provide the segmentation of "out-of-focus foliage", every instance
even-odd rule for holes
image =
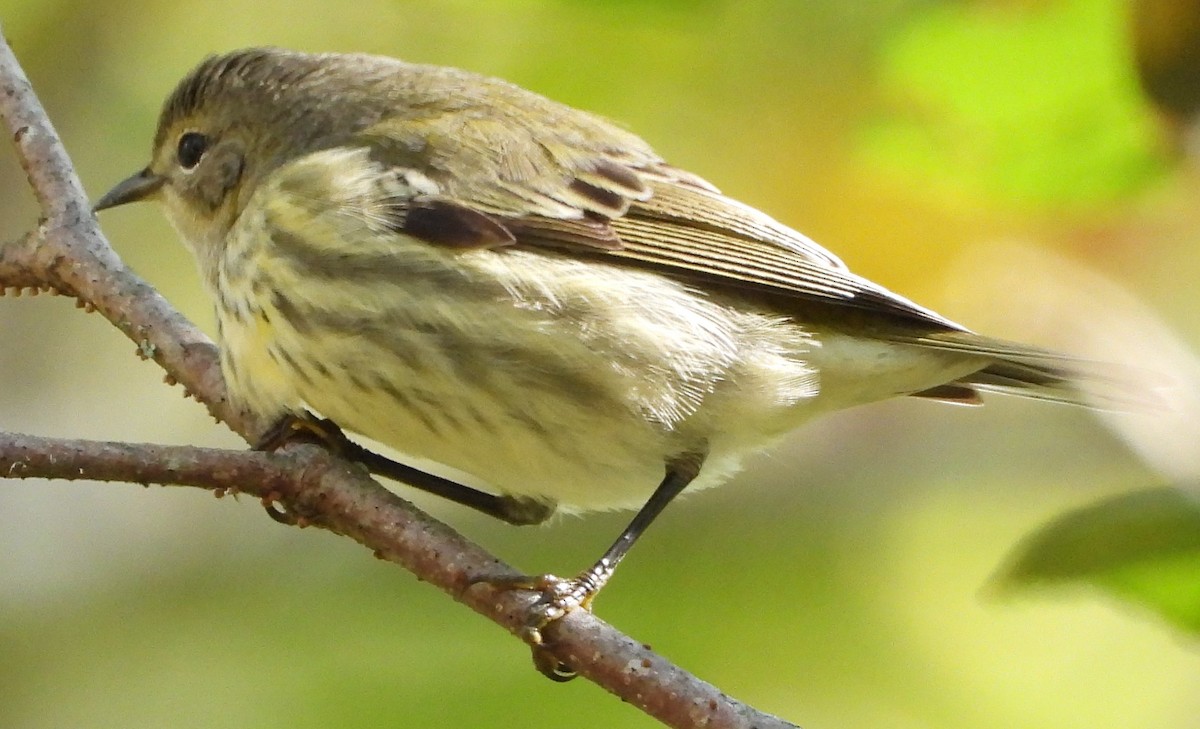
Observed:
[[[882,119],[869,134],[869,149],[895,167],[898,174],[934,181],[948,190],[983,193],[999,201],[1028,206],[1103,205],[1141,190],[1161,177],[1164,168],[1152,131],[1153,119],[1140,95],[1124,39],[1129,35],[1123,4],[1093,0],[1066,0],[1046,3],[951,4],[920,16],[883,48],[882,81],[887,92],[905,106],[903,114]]]
[[[1148,606],[1187,631],[1200,634],[1200,494],[1187,490],[1163,488],[1122,494],[1064,514],[1034,532],[1018,546],[1006,567],[997,575],[996,584],[1002,588],[1022,588],[1071,583],[1093,584],[1130,601]]]
[[[464,0],[321,2],[5,0],[0,20],[95,195],[144,164],[159,104],[176,80],[206,53],[254,44],[376,52],[494,74],[616,120],[643,135],[673,162],[813,236],[870,278],[990,333],[1083,352],[1080,330],[1109,345],[1104,355],[1160,366],[1194,387],[1195,283],[1200,277],[1200,181],[1168,155],[1134,81],[1125,5],[1117,0],[668,1]],[[1022,535],[1068,510],[1157,482],[1160,469],[1182,480],[1191,461],[1169,443],[1146,449],[1147,434],[1076,410],[996,398],[978,410],[907,401],[862,408],[814,423],[750,466],[735,484],[675,503],[639,545],[596,607],[603,617],[741,699],[810,727],[1192,729],[1200,712],[1200,654],[1157,621],[1105,601],[1019,593],[1020,600],[980,600],[980,587]],[[193,490],[0,481],[0,727],[313,727],[570,725],[574,727],[649,727],[652,721],[583,683],[556,686],[536,675],[519,643],[343,538],[275,526],[254,503],[215,499]],[[133,355],[133,345],[67,301],[0,298],[0,429],[53,435],[243,447]],[[529,530],[505,527],[424,498],[421,503],[523,570],[565,573],[590,563],[630,515],[591,515]],[[191,262],[157,211],[147,207],[105,212],[103,225],[121,254],[185,312],[207,325],[208,312]],[[0,241],[34,225],[37,214],[9,148],[0,146]],[[1123,297],[1148,301],[1177,357],[1131,335]],[[1110,555],[1137,550],[1115,525]],[[1172,425],[1182,443],[1195,424]]]
[[[1192,122],[1200,111],[1200,3],[1171,0],[1141,0],[1133,4],[1131,23],[1135,66],[1145,94],[1161,111],[1181,123]]]

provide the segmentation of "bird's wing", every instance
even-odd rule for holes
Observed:
[[[904,322],[938,330],[961,330],[958,325],[849,271],[840,259],[807,237],[755,209],[725,196],[702,178],[666,164],[641,139],[589,114],[569,117],[531,129],[491,115],[459,113],[426,120],[418,137],[410,123],[385,122],[366,131],[355,141],[370,149],[371,158],[385,171],[400,175],[420,175],[437,193],[396,199],[396,213],[407,233],[437,244],[452,238],[457,245],[470,245],[461,238],[463,219],[481,213],[512,233],[511,243],[524,249],[562,252],[656,272],[691,284],[774,301],[808,301],[845,307],[889,321]],[[497,244],[491,230],[477,241],[481,247]],[[438,235],[441,219],[452,235]]]
[[[854,274],[823,248],[765,215],[721,195],[704,182],[665,166],[621,166],[609,156],[590,161],[555,188],[544,181],[522,187],[510,179],[497,186],[467,177],[447,178],[443,170],[410,158],[397,165],[368,144],[315,152],[292,162],[272,175],[270,195],[257,195],[244,216],[265,215],[281,228],[272,237],[313,272],[336,270],[365,278],[394,275],[396,254],[387,235],[353,236],[357,250],[347,251],[338,236],[306,237],[304,246],[288,243],[311,225],[335,225],[340,230],[392,231],[447,249],[525,249],[555,255],[585,256],[609,263],[648,269],[713,292],[742,293],[786,315],[805,316],[807,301],[822,305],[820,322],[827,326],[849,325],[875,339],[982,358],[979,372],[914,395],[963,403],[978,402],[977,390],[991,390],[1037,398],[1119,409],[1141,408],[1148,400],[1136,386],[1141,376],[1018,343],[979,336]],[[521,212],[521,201],[533,200],[540,212]],[[575,197],[586,183],[588,203]],[[603,202],[610,213],[597,212]]]

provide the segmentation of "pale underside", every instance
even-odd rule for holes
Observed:
[[[987,365],[985,355],[906,345],[808,323],[699,290],[655,273],[558,254],[500,247],[463,250],[429,244],[381,226],[375,216],[380,172],[364,159],[334,180],[340,199],[335,207],[294,192],[286,168],[252,198],[227,240],[229,256],[210,284],[225,303],[219,307],[224,370],[234,398],[267,417],[311,408],[341,425],[414,456],[438,462],[475,476],[494,491],[555,501],[567,510],[636,507],[645,501],[673,457],[700,452],[708,456],[693,489],[716,485],[738,469],[744,456],[769,445],[814,415],[950,383]],[[332,149],[292,164],[294,175],[312,175],[305,165],[332,165],[352,153]]]

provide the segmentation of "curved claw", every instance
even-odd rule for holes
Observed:
[[[544,628],[578,609],[590,610],[592,601],[606,580],[606,576],[593,568],[574,578],[566,579],[554,575],[483,577],[472,580],[470,584],[487,583],[500,590],[531,590],[541,594],[531,607],[525,623],[519,634],[523,641],[530,646],[533,652],[533,661],[538,671],[552,680],[563,682],[573,679],[576,674],[569,666],[559,661],[548,649],[543,633]]]
[[[554,682],[564,683],[574,679],[578,675],[571,667],[557,659],[549,650],[542,646],[533,646],[532,651],[532,660],[537,671]]]

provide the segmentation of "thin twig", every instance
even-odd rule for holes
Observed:
[[[297,523],[320,526],[358,541],[379,557],[397,563],[515,634],[525,623],[533,598],[525,593],[497,590],[484,583],[470,586],[474,577],[512,573],[511,568],[372,480],[358,467],[311,445],[291,445],[276,454],[137,444],[51,439],[0,433],[0,477],[110,480],[195,486],[221,491],[235,490],[280,503]],[[0,111],[45,217],[37,230],[0,248],[0,287],[48,287],[76,298],[98,311],[136,343],[138,352],[158,363],[237,433],[253,440],[265,425],[229,406],[212,343],[146,283],[126,268],[99,230],[83,190],[66,153],[9,46],[0,35]],[[584,611],[577,611],[544,631],[555,656],[589,679],[672,727],[789,727],[793,725],[737,702]]]

